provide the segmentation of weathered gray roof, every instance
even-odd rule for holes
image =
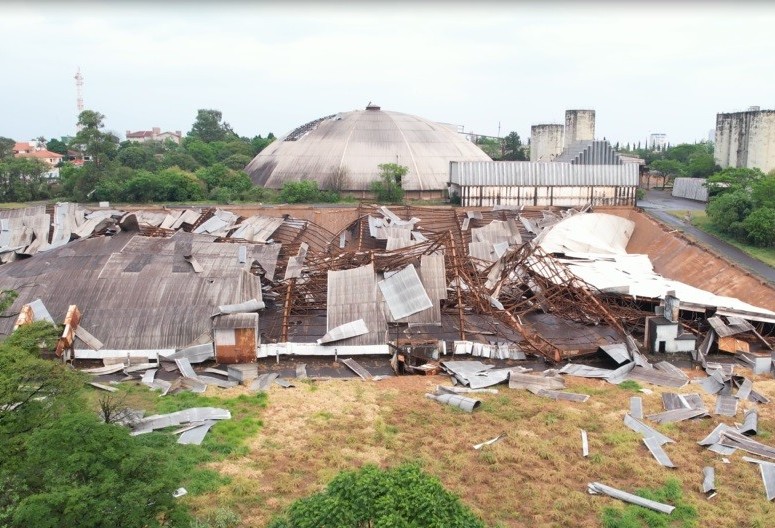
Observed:
[[[346,190],[369,190],[372,182],[379,179],[378,164],[395,163],[409,167],[409,173],[403,178],[402,185],[405,190],[440,190],[446,187],[449,162],[453,160],[464,161],[489,160],[488,156],[479,148],[448,127],[413,115],[381,110],[358,110],[336,114],[310,124],[301,134],[293,132],[272,143],[254,158],[245,169],[255,184],[270,188],[281,188],[286,181],[314,179],[322,186],[340,167],[348,169]]]
[[[109,349],[133,350],[183,347],[211,329],[211,316],[218,306],[262,298],[259,278],[247,272],[251,263],[239,263],[239,245],[213,242],[213,237],[179,232],[170,238],[159,238],[123,233],[114,236],[80,240],[24,260],[0,266],[0,282],[4,288],[16,289],[20,295],[7,313],[15,313],[25,304],[40,298],[56,321],[62,321],[69,305],[77,304],[82,312],[81,324]],[[14,323],[14,318],[0,319],[0,333],[10,333]],[[203,268],[202,273],[197,273],[183,255],[193,255]]]
[[[449,181],[460,186],[629,186],[638,186],[639,171],[636,164],[606,165],[583,165],[567,163],[522,162],[466,161],[457,162],[453,161],[450,165]]]

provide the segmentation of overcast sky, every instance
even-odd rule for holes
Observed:
[[[547,3],[314,3],[168,2],[164,4],[126,2],[0,4],[0,135],[25,140],[42,135],[48,138],[74,133],[77,116],[74,74],[79,65],[83,74],[85,107],[106,114],[106,127],[123,135],[127,129],[190,130],[198,108],[218,108],[239,135],[281,134],[323,115],[363,108],[371,100],[383,108],[464,126],[465,130],[490,135],[514,130],[527,139],[532,124],[563,122],[565,109],[596,109],[598,137],[621,142],[645,140],[650,132],[665,132],[671,144],[706,139],[718,112],[775,107],[775,3],[635,3],[624,7],[612,2],[579,4]]]

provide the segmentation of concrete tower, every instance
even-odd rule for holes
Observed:
[[[573,143],[577,141],[581,141],[594,140],[595,136],[595,110],[566,110],[565,117],[565,124],[564,145],[566,148]]]
[[[765,173],[775,169],[775,110],[761,110],[757,107],[752,107],[748,111],[722,114],[717,114],[714,155],[716,161],[722,168],[731,167],[760,168]]]
[[[564,146],[564,125],[560,124],[540,124],[531,126],[530,153],[530,161],[535,162],[540,161],[545,162],[549,162],[562,153]]]

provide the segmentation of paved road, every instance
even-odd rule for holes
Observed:
[[[746,254],[737,248],[671,215],[668,211],[685,210],[704,210],[704,203],[670,196],[669,191],[658,191],[652,190],[647,192],[645,200],[638,201],[638,206],[644,209],[646,213],[664,223],[674,227],[682,231],[687,235],[724,256],[729,260],[738,264],[752,273],[775,285],[775,268],[768,265]]]

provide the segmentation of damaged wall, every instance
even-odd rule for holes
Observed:
[[[739,266],[728,261],[691,241],[686,237],[637,210],[626,208],[607,208],[599,207],[595,210],[627,218],[635,222],[635,229],[627,247],[627,253],[643,253],[649,256],[657,273],[716,294],[737,298],[745,302],[771,310],[775,310],[775,287],[753,275]]]

